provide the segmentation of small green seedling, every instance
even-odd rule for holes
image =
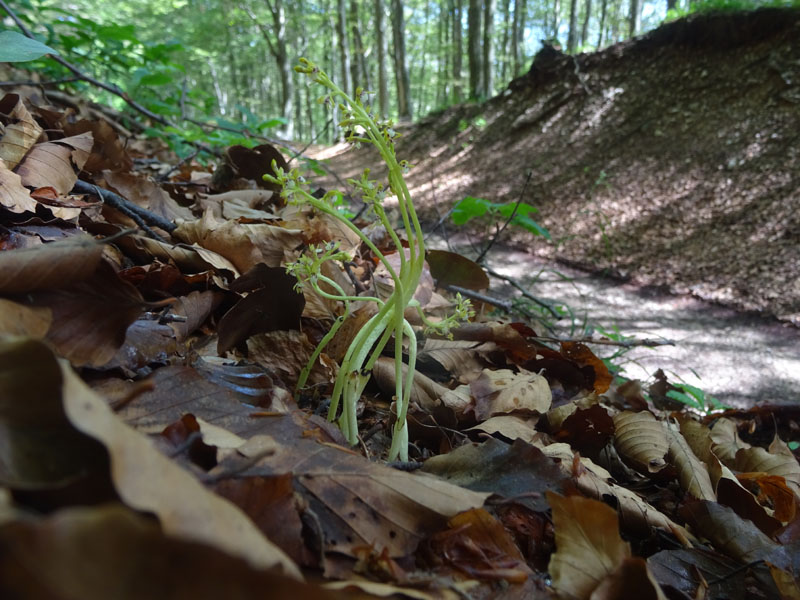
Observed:
[[[422,231],[403,175],[409,168],[407,162],[396,159],[393,139],[397,136],[391,121],[379,122],[363,99],[367,94],[359,87],[353,99],[331,81],[327,74],[307,59],[301,58],[296,70],[327,89],[319,103],[337,105],[344,119],[338,125],[347,132],[347,141],[355,145],[370,144],[377,149],[388,168],[388,187],[368,178],[369,170],[365,170],[360,179],[348,181],[361,193],[363,200],[386,229],[398,253],[401,267],[397,270],[371,240],[340,211],[341,192],[329,191],[320,200],[311,195],[298,169],[285,172],[273,163],[274,176],[264,175],[264,179],[280,185],[282,197],[293,204],[306,204],[337,219],[357,235],[386,269],[394,284],[391,295],[385,301],[376,297],[349,295],[333,280],[321,273],[323,262],[351,260],[336,242],[321,247],[309,246],[308,251],[286,269],[298,278],[298,289],[308,284],[322,297],[343,302],[344,314],[338,318],[315,350],[297,382],[297,390],[302,389],[322,350],[332,339],[350,312],[350,303],[354,301],[373,301],[379,309],[358,332],[346,352],[335,380],[328,417],[332,421],[336,419],[341,401],[342,411],[337,422],[350,444],[358,444],[356,411],[357,403],[369,379],[373,366],[390,340],[394,338],[396,420],[388,460],[408,460],[408,430],[406,418],[413,381],[417,347],[415,332],[403,316],[407,307],[415,307],[428,330],[444,334],[473,314],[468,301],[458,296],[454,314],[436,324],[426,318],[418,301],[413,298],[424,266],[425,250]],[[407,238],[407,249],[393,229],[383,207],[383,201],[390,194],[396,196],[400,214]],[[403,374],[404,338],[407,342],[408,370]]]
[[[510,219],[509,223],[521,227],[533,234],[544,237],[550,241],[550,234],[547,229],[539,224],[529,216],[539,212],[537,208],[526,203],[519,202],[494,203],[484,199],[467,196],[455,205],[450,217],[455,225],[462,225],[473,219],[482,217],[486,218],[493,224]]]
[[[675,389],[667,391],[666,396],[683,404],[704,413],[710,413],[730,408],[712,396],[708,395],[701,389],[685,383],[676,383],[672,384]]]

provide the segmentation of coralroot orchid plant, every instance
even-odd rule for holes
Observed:
[[[413,298],[424,266],[425,250],[422,231],[403,174],[409,167],[407,163],[396,159],[393,140],[397,136],[390,121],[380,122],[372,114],[371,107],[363,103],[364,91],[359,87],[353,99],[331,81],[328,75],[307,59],[301,58],[294,71],[305,74],[327,90],[319,102],[329,104],[337,103],[343,117],[339,126],[348,131],[347,141],[354,144],[369,143],[376,147],[388,168],[388,189],[376,181],[368,179],[368,168],[359,180],[350,180],[385,228],[398,252],[400,263],[399,271],[393,267],[384,255],[362,231],[338,212],[335,205],[340,192],[332,191],[317,199],[306,190],[306,183],[297,168],[285,173],[273,163],[274,176],[264,175],[264,179],[281,185],[283,198],[293,204],[306,204],[337,219],[355,233],[385,267],[394,284],[392,293],[385,301],[377,297],[348,295],[337,282],[321,273],[323,262],[351,260],[336,242],[321,247],[309,246],[308,251],[286,269],[298,278],[298,288],[308,284],[322,297],[344,303],[344,314],[339,317],[314,351],[298,381],[297,390],[302,389],[322,350],[333,338],[341,325],[350,314],[350,303],[354,301],[373,301],[379,309],[357,333],[346,352],[334,384],[328,416],[330,422],[336,419],[341,401],[342,408],[338,423],[350,445],[358,444],[357,403],[369,379],[371,370],[387,344],[394,338],[396,420],[388,460],[408,460],[408,431],[406,417],[415,369],[417,342],[415,333],[404,316],[406,307],[415,307],[428,330],[445,334],[460,321],[473,315],[468,301],[458,296],[454,314],[440,322],[432,322],[426,318],[418,301]],[[390,192],[397,197],[401,217],[408,241],[407,253],[386,215],[382,202]],[[403,354],[404,338],[407,342],[408,370],[403,374]]]

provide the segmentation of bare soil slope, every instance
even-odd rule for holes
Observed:
[[[542,51],[527,74],[513,81],[505,92],[485,103],[457,106],[429,117],[404,132],[397,153],[415,165],[408,179],[422,214],[431,220],[467,194],[497,201],[517,200],[529,169],[533,175],[523,200],[540,207],[542,220],[557,243],[549,245],[520,233],[514,242],[547,257],[567,260],[596,269],[608,269],[639,282],[728,304],[738,308],[764,311],[800,324],[800,10],[766,9],[748,13],[697,16],[668,24],[639,39],[575,57]],[[369,149],[343,151],[332,156],[330,165],[342,175],[351,176],[376,162]]]

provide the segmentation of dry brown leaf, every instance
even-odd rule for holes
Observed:
[[[686,414],[680,413],[677,417],[681,433],[696,457],[710,467],[714,463],[719,461],[717,457],[712,454],[712,442],[710,429],[703,424]]]
[[[775,583],[781,595],[782,600],[800,600],[800,579],[796,574],[773,565],[768,562],[769,569]]]
[[[547,491],[547,499],[551,507],[557,551],[552,555],[548,566],[554,589],[561,595],[579,600],[588,600],[595,589],[631,555],[630,545],[622,540],[619,533],[619,526],[616,512],[604,503],[579,496],[564,497]]]
[[[23,336],[41,339],[45,336],[52,322],[52,311],[47,308],[41,308],[29,307],[0,297],[0,334]]]
[[[437,406],[441,404],[440,398],[451,390],[433,380],[415,370],[410,398],[410,402],[417,405],[428,413],[433,412]],[[395,362],[393,358],[381,357],[376,362],[372,371],[375,381],[383,392],[390,397],[394,396],[396,379],[395,374]],[[408,366],[403,364],[402,370],[404,381],[408,371]]]
[[[603,581],[591,594],[590,600],[627,600],[631,598],[636,598],[642,600],[668,600],[666,596],[648,567],[647,561],[640,557],[627,557],[618,568]]]
[[[35,212],[37,204],[35,200],[31,197],[29,190],[23,186],[19,175],[13,172],[7,168],[1,157],[0,159],[0,206],[5,208],[14,213]]]
[[[770,451],[760,447],[742,448],[736,454],[734,467],[737,471],[746,472],[760,472],[783,477],[788,485],[799,498],[800,496],[800,466],[790,450],[779,438],[775,438],[770,446]]]
[[[474,342],[463,340],[452,340],[428,338],[425,343],[417,358],[421,364],[425,364],[429,361],[433,361],[453,377],[462,383],[469,383],[478,377],[481,373],[482,368],[480,363],[477,359],[475,349],[478,344]]]
[[[699,499],[706,500],[717,500],[706,465],[698,459],[676,425],[668,422],[662,422],[668,440],[669,446],[668,454],[671,464],[678,470],[678,479],[682,490]]]
[[[186,220],[193,220],[194,216],[189,209],[181,206],[165,191],[158,185],[148,178],[130,173],[103,171],[103,177],[107,183],[123,197],[137,205],[173,223],[179,219]]]
[[[625,411],[618,414],[613,417],[616,433],[614,441],[614,445],[621,456],[636,469],[643,473],[654,473],[662,469],[666,464],[664,458],[669,448],[669,444],[661,423],[656,420],[652,413],[644,411],[640,412]]]
[[[60,289],[33,292],[17,298],[32,306],[48,308],[52,313],[52,322],[47,334],[47,339],[55,348],[60,355],[68,359],[76,366],[90,365],[97,367],[107,364],[124,343],[127,329],[136,320],[143,310],[143,299],[137,290],[130,284],[121,280],[107,262],[101,262],[96,271],[89,279]]]
[[[491,435],[498,434],[511,441],[518,439],[531,443],[539,435],[535,428],[538,417],[527,418],[523,418],[511,415],[497,415],[465,431],[480,431]]]
[[[218,194],[199,194],[195,204],[204,212],[210,210],[215,217],[233,220],[243,217],[259,220],[274,220],[280,217],[259,207],[265,206],[273,196],[273,192],[268,190],[235,190]]]
[[[750,444],[744,442],[739,438],[737,428],[735,422],[725,417],[718,419],[711,430],[711,436],[712,443],[711,450],[723,463],[730,467],[733,467],[738,450],[742,448],[750,448]]]
[[[184,272],[193,273],[200,273],[210,268],[235,277],[239,277],[239,271],[229,260],[216,253],[197,246],[174,245],[142,236],[127,236],[118,243],[128,253],[140,257],[144,260],[155,258],[159,259],[166,263],[173,262]],[[224,282],[220,281],[221,287],[225,288]]]
[[[62,195],[66,195],[70,192],[78,178],[78,173],[83,167],[91,151],[93,143],[92,133],[87,132],[82,134],[53,141],[36,144],[28,153],[16,169],[25,186],[36,188],[53,187]]]
[[[235,506],[205,489],[202,484],[173,461],[156,450],[145,437],[124,424],[109,408],[105,402],[79,379],[68,365],[60,363],[63,380],[63,400],[65,413],[74,427],[85,434],[98,440],[108,449],[111,465],[111,477],[120,496],[130,507],[157,515],[166,533],[184,539],[206,543],[245,560],[257,568],[281,567],[286,574],[301,578],[298,568],[281,550],[260,534],[249,519]]]
[[[53,242],[34,247],[0,252],[0,294],[15,294],[41,290],[58,288],[77,283],[89,278],[96,270],[103,252],[103,244],[86,235],[77,235],[62,241]]]
[[[118,504],[109,504],[96,507],[66,508],[42,520],[26,519],[0,526],[0,544],[4,549],[0,562],[0,595],[4,598],[46,598],[50,600],[137,600],[147,598],[166,600],[225,598],[255,598],[268,596],[272,600],[343,600],[343,595],[301,582],[273,571],[255,569],[245,561],[207,545],[174,538],[165,534],[154,520]]]
[[[94,142],[92,151],[84,167],[85,171],[94,174],[99,173],[103,170],[128,171],[133,167],[133,163],[114,128],[105,120],[90,120],[84,119],[74,123],[65,123],[63,129],[65,136],[71,136],[89,131],[92,135]]]
[[[189,244],[197,244],[226,258],[243,274],[261,262],[273,267],[279,266],[284,262],[285,254],[304,243],[303,231],[265,224],[244,224],[233,221],[218,221],[210,213],[206,213],[201,220],[182,223],[173,233],[175,237]]]
[[[4,161],[8,169],[14,169],[40,137],[42,129],[27,109],[18,94],[6,94],[0,101],[0,113],[7,115],[9,121],[4,130],[0,144],[0,161]]]
[[[475,400],[475,415],[478,420],[482,421],[496,414],[509,413],[516,410],[525,410],[544,414],[550,407],[552,400],[552,394],[547,380],[540,375],[522,370],[516,373],[508,369],[501,369],[495,370],[485,369],[477,379],[470,383],[471,394]]]

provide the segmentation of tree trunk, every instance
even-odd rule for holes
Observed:
[[[378,97],[380,112],[383,117],[386,117],[388,110],[388,90],[386,64],[386,52],[385,17],[383,0],[374,0],[376,40],[378,60]]]
[[[349,93],[352,91],[350,79],[350,58],[346,20],[347,20],[346,11],[345,0],[337,0],[337,22],[336,27],[339,47],[340,61],[340,81],[338,82],[341,89]]]
[[[451,0],[452,14],[453,65],[452,75],[453,79],[453,97],[456,102],[460,102],[463,97],[462,68],[463,62],[462,7],[462,0]]]
[[[468,13],[468,52],[469,74],[469,97],[472,99],[478,98],[481,94],[482,90],[481,79],[482,74],[481,61],[481,4],[480,0],[469,0]]]
[[[425,77],[428,58],[428,45],[429,39],[427,27],[423,28],[423,35],[420,64],[420,73],[419,78],[420,84],[417,99],[417,114],[422,114],[425,106],[426,81]],[[425,4],[425,10],[422,22],[427,24],[429,21],[431,2],[428,0]]]
[[[561,5],[560,0],[554,0],[553,12],[553,16],[552,31],[551,38],[557,41],[560,27],[560,21]]]
[[[494,0],[484,0],[483,27],[482,88],[482,93],[483,97],[487,98],[491,97],[493,90],[494,45],[493,47],[494,27]]]
[[[280,73],[282,114],[287,121],[283,134],[289,139],[293,139],[293,110],[292,69],[289,63],[286,39],[286,18],[283,0],[274,0],[274,18],[276,41],[276,59]]]
[[[392,0],[391,6],[392,10],[393,50],[398,103],[398,113],[400,119],[412,119],[412,110],[409,95],[410,84],[406,58],[405,41],[404,6],[402,0]]]
[[[673,10],[677,8],[677,0],[667,0],[667,11]]]
[[[603,43],[603,34],[605,26],[607,11],[607,4],[608,0],[602,0],[601,7],[601,14],[599,26],[598,38],[596,50],[600,50]]]
[[[503,36],[501,44],[501,52],[502,52],[500,64],[500,78],[503,83],[507,82],[507,78],[510,59],[510,46],[512,23],[510,12],[510,0],[503,0],[502,8],[503,18]]]
[[[450,14],[449,10],[443,11],[440,6],[440,17],[437,24],[437,44],[440,54],[438,61],[437,81],[438,85],[436,93],[435,102],[438,107],[444,106],[448,97],[448,82],[450,49],[449,48]]]
[[[586,0],[585,9],[585,16],[582,27],[581,34],[581,46],[586,46],[588,39],[588,33],[592,7],[592,0]]]
[[[513,72],[512,76],[515,77],[520,74],[521,66],[521,44],[524,31],[526,7],[526,0],[514,0],[514,13],[512,35],[512,56]]]
[[[361,24],[358,6],[358,0],[350,0],[350,25],[352,36],[353,52],[351,69],[353,92],[358,87],[362,87],[362,89],[370,89],[369,73],[366,64],[365,53],[366,49],[361,34]]]
[[[567,53],[573,54],[577,46],[578,31],[577,30],[577,0],[570,0],[570,6],[569,25],[567,45]]]
[[[641,0],[630,0],[629,29],[629,37],[634,37],[641,27],[640,23],[641,7]]]

